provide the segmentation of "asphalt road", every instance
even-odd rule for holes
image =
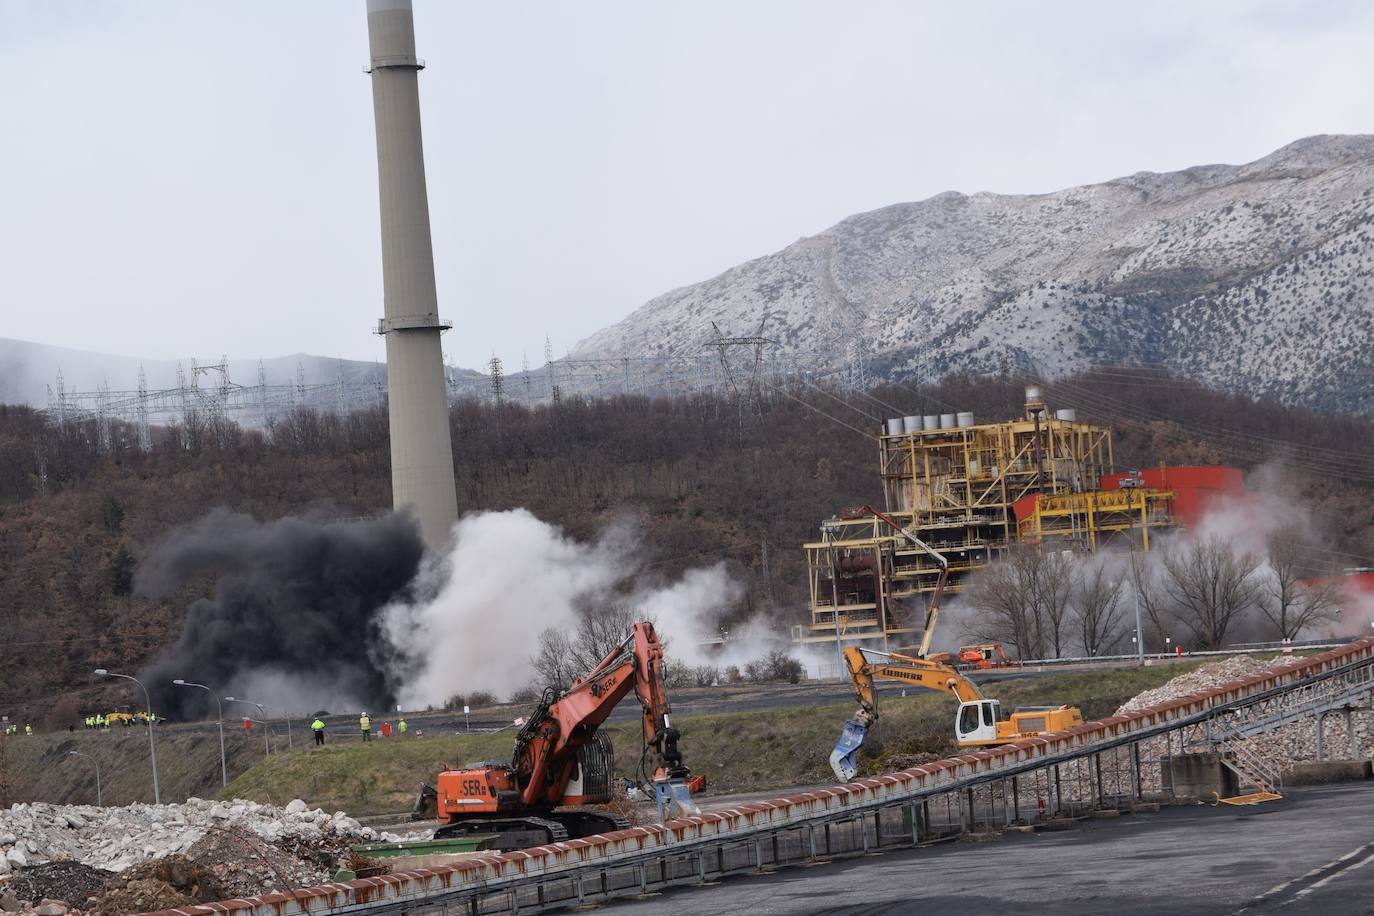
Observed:
[[[1030,834],[1010,833],[997,840],[899,851],[809,868],[788,868],[769,876],[731,878],[713,886],[678,889],[650,899],[613,903],[605,909],[627,916],[664,916],[746,912],[753,916],[930,916],[968,916],[1007,913],[1133,916],[1234,916],[1374,914],[1374,782],[1291,789],[1285,800],[1249,808],[1198,806],[1085,822],[1076,830]]]
[[[851,685],[837,681],[813,681],[800,684],[745,684],[674,690],[672,704],[675,716],[701,715],[853,702],[854,693]],[[474,731],[513,730],[512,718],[529,714],[530,707],[509,706],[499,711],[484,709],[466,718],[459,712],[410,712],[406,717],[411,730],[427,734],[461,734],[469,728]],[[1067,673],[1123,667],[1121,662],[1066,667],[1026,668],[966,672],[971,680],[981,684]],[[326,716],[328,740],[355,740],[359,738],[356,714]],[[165,723],[162,730],[212,734],[217,728],[213,721]],[[309,726],[312,716],[292,716],[293,737],[304,742],[310,741]],[[614,721],[638,718],[640,714],[638,704],[623,701],[609,718]],[[226,729],[238,729],[246,706],[226,711]],[[285,735],[285,726],[281,718],[270,718],[256,727],[266,728],[279,737]],[[899,684],[878,684],[879,695],[898,695],[905,689]],[[395,720],[395,714],[374,712],[374,733],[385,719]]]

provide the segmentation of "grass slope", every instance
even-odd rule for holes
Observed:
[[[355,742],[273,755],[235,778],[223,794],[281,804],[300,797],[313,806],[359,814],[398,811],[409,807],[419,786],[446,766],[509,759],[513,732],[474,735],[416,736],[362,744]],[[826,760],[854,703],[843,703],[678,718],[685,758],[693,770],[706,776],[709,793],[777,790],[834,781]],[[1143,668],[1048,676],[990,684],[986,691],[1009,709],[1019,705],[1077,704],[1089,721],[1110,715],[1124,700],[1199,665],[1200,661]],[[953,753],[952,732],[955,704],[942,695],[886,688],[879,703],[881,719],[866,743],[863,764],[871,774],[902,765],[905,755]],[[629,777],[637,767],[641,740],[637,721],[608,725],[617,750],[617,772]]]

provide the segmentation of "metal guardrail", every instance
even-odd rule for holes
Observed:
[[[1162,776],[1154,788],[1144,763],[1163,738],[1165,756],[1173,753],[1174,735],[1182,752],[1187,730],[1201,730],[1213,719],[1325,681],[1355,680],[1367,684],[1374,665],[1374,638],[1367,638],[1258,676],[1244,678],[1170,702],[1059,732],[847,784],[688,818],[514,852],[479,855],[457,864],[169,911],[157,916],[227,913],[249,916],[331,913],[483,914],[534,911],[687,883],[701,883],[717,876],[942,840],[960,832],[1084,813],[1095,808],[1129,806],[1173,792]]]
[[[1115,667],[1127,667],[1137,664],[1142,657],[1147,662],[1172,662],[1242,655],[1264,655],[1283,653],[1285,649],[1308,651],[1316,649],[1329,649],[1344,646],[1347,642],[1306,642],[1285,646],[1281,643],[1259,645],[1253,644],[1218,650],[1197,650],[1179,654],[1175,652],[1107,655],[1016,660],[1005,664],[983,669],[968,665],[954,664],[959,671],[975,674],[1024,670],[1038,671],[1048,668],[1101,665],[1108,663]],[[842,679],[843,673],[836,662],[815,664],[816,676],[807,681],[820,681]]]

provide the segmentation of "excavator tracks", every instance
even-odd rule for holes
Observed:
[[[528,848],[628,828],[629,821],[622,816],[605,812],[582,809],[570,809],[550,812],[543,816],[530,815],[504,818],[473,818],[455,821],[437,828],[434,835],[434,839],[448,839],[466,836],[491,836],[485,848],[504,851]]]

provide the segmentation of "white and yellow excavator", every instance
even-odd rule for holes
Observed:
[[[857,774],[857,755],[869,730],[878,719],[874,679],[891,680],[931,690],[947,692],[960,702],[955,717],[955,737],[961,747],[995,746],[1023,738],[1052,732],[1083,723],[1080,710],[1069,706],[1020,708],[1004,719],[998,700],[985,698],[974,683],[940,660],[929,658],[949,570],[947,558],[888,515],[870,505],[846,511],[845,518],[876,517],[935,560],[940,570],[925,618],[923,637],[914,657],[855,647],[845,648],[843,655],[861,708],[846,723],[829,761],[838,779],[848,782]]]
[[[995,746],[1027,737],[1049,733],[1081,724],[1083,720],[1079,709],[1069,706],[1020,708],[1004,719],[998,700],[985,698],[975,685],[953,668],[927,659],[849,646],[843,654],[860,706],[854,717],[846,721],[842,735],[830,757],[830,764],[837,778],[848,783],[857,774],[857,755],[869,730],[878,719],[874,681],[878,679],[889,680],[950,694],[959,702],[954,725],[956,740],[961,747]]]

